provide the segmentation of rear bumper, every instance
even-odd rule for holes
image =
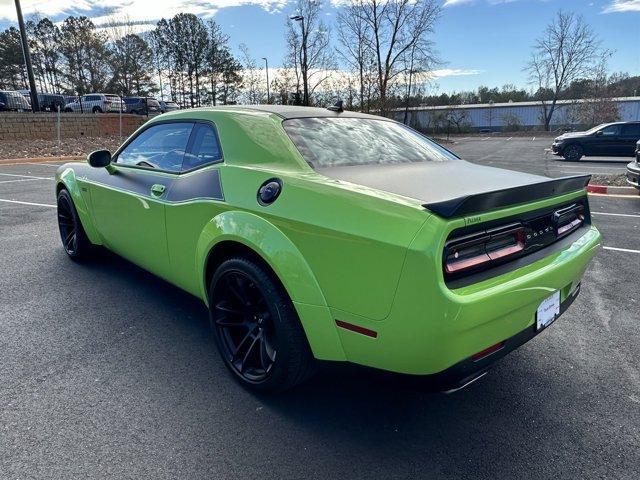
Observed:
[[[470,357],[454,365],[439,373],[426,376],[427,381],[439,390],[456,390],[466,386],[483,376],[496,362],[532,339],[554,324],[537,331],[535,323],[522,330],[516,334],[502,341],[502,346],[497,350],[478,359]],[[573,290],[560,305],[560,314],[556,317],[556,321],[569,307],[577,297],[580,292],[580,283]]]
[[[434,223],[420,233],[409,250],[391,310],[384,320],[371,320],[332,309],[333,318],[354,324],[376,332],[375,339],[338,327],[338,331],[346,358],[351,362],[398,373],[422,376],[435,374],[446,380],[446,384],[460,384],[481,374],[486,366],[534,336],[537,310],[541,302],[555,291],[559,291],[561,302],[566,308],[573,300],[571,296],[600,245],[601,235],[594,226],[587,227],[568,244],[561,249],[520,268],[461,288],[451,289],[445,285],[441,275],[437,274],[442,264],[442,245],[433,245],[433,235],[437,235],[442,227]],[[505,342],[504,348],[480,362],[469,362],[471,356],[501,342]],[[429,256],[436,271],[425,266],[425,255]]]

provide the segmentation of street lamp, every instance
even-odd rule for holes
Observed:
[[[35,112],[39,111],[39,105],[34,77],[31,60],[28,44],[25,26],[20,3],[20,0],[15,0],[16,9],[18,20],[22,46],[23,54],[27,71],[30,89],[32,111]]]
[[[302,45],[302,57],[301,66],[303,82],[303,105],[308,106],[309,104],[308,79],[307,47],[307,34],[304,21],[304,16],[300,15],[295,15],[290,17],[291,20],[297,21],[301,23]]]
[[[270,104],[270,100],[269,81],[268,62],[267,58],[266,57],[262,57],[262,58],[265,62],[266,81],[267,93],[267,104]]]

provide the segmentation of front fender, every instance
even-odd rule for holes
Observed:
[[[64,186],[70,194],[84,230],[88,238],[92,244],[99,245],[103,243],[95,227],[89,209],[80,188],[87,188],[81,186],[76,177],[73,166],[64,164],[56,172],[56,193],[61,185],[65,185]]]
[[[196,270],[201,273],[201,298],[208,303],[206,270],[209,254],[216,245],[225,241],[232,241],[240,243],[256,252],[274,271],[284,286],[296,309],[314,355],[317,359],[334,360],[346,360],[336,329],[334,321],[319,285],[311,269],[295,245],[275,226],[263,218],[247,212],[235,211],[228,211],[220,214],[207,223],[199,238],[196,251]]]

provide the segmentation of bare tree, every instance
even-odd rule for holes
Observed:
[[[265,93],[262,87],[263,85],[263,78],[261,73],[254,58],[252,57],[248,48],[244,43],[239,46],[241,53],[241,61],[243,65],[243,69],[242,74],[244,91],[246,98],[248,104],[258,104],[262,103],[265,96]]]
[[[369,40],[371,35],[371,27],[361,14],[363,0],[355,0],[354,2],[346,5],[339,11],[337,16],[338,40],[341,48],[336,49],[339,55],[344,59],[346,63],[357,75],[358,83],[359,108],[365,111],[365,97],[371,78],[370,72],[374,59],[374,54]]]
[[[611,88],[611,83],[607,73],[607,63],[604,57],[597,65],[594,70],[592,78],[587,81],[587,94],[584,99],[577,102],[573,107],[575,116],[580,124],[590,127],[603,123],[614,122],[619,120],[620,114],[617,103],[612,99]]]
[[[362,0],[358,5],[357,14],[366,22],[371,30],[371,34],[367,41],[374,53],[377,70],[377,79],[380,108],[383,113],[387,110],[387,100],[390,87],[398,75],[410,68],[410,63],[423,65],[424,70],[437,61],[436,55],[429,37],[433,32],[435,24],[441,13],[441,6],[434,0]],[[413,61],[408,63],[405,61],[409,53]]]
[[[296,15],[287,20],[287,42],[289,50],[288,59],[285,63],[293,66],[297,71],[297,75],[301,82],[303,91],[302,104],[309,105],[314,92],[329,76],[328,71],[335,65],[330,50],[330,33],[328,28],[320,18],[323,0],[296,0]]]
[[[559,11],[542,35],[535,43],[531,58],[526,68],[529,74],[530,80],[540,92],[548,91],[550,98],[541,100],[545,130],[549,131],[553,115],[558,100],[563,90],[573,81],[591,75],[599,57],[603,54],[600,40],[583,18],[573,13]]]

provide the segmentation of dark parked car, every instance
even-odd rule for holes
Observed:
[[[31,107],[30,103],[20,92],[16,91],[0,91],[0,111],[30,111]]]
[[[178,110],[180,109],[179,105],[175,102],[171,101],[161,101],[160,104],[160,108],[162,113]]]
[[[63,95],[46,93],[38,93],[38,99],[39,107],[41,111],[50,111],[54,112],[58,110],[58,106],[60,109],[60,111],[64,111],[65,105],[68,103]]]
[[[640,122],[619,122],[615,123],[603,124],[584,132],[566,133],[556,138],[553,143],[552,148],[554,154],[561,156],[570,161],[577,161],[584,156],[633,156],[636,143],[640,138]]]
[[[632,162],[627,165],[627,183],[639,189],[640,189],[640,139],[636,145],[635,156],[636,154],[636,161]]]
[[[124,100],[126,107],[126,113],[145,115],[151,114],[160,113],[161,109],[160,104],[156,99],[149,97],[136,97],[125,97]]]

